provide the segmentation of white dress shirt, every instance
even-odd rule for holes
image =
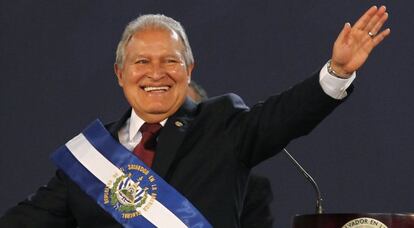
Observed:
[[[130,118],[127,120],[123,127],[119,130],[118,135],[120,143],[129,150],[132,151],[141,140],[142,138],[142,133],[138,130],[142,127],[141,126],[146,122],[138,116],[133,109],[132,109]],[[164,126],[167,120],[168,119],[166,119],[159,123],[163,126]]]

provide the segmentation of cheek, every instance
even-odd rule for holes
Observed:
[[[143,74],[140,71],[136,70],[131,70],[125,73],[126,77],[124,77],[125,82],[128,83],[137,83],[141,78]]]
[[[174,78],[177,83],[183,83],[188,84],[190,78],[185,68],[180,68],[178,69],[173,70],[175,71],[170,71],[172,76],[173,74],[174,76]]]

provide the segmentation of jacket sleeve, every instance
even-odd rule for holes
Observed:
[[[10,208],[0,219],[0,228],[12,228],[31,227],[35,228],[40,227],[44,228],[51,227],[76,227],[76,223],[68,208],[67,201],[67,193],[66,182],[67,178],[61,171],[57,171],[55,176],[51,179],[47,185],[41,187],[33,194],[13,208]]]
[[[228,133],[232,139],[235,146],[235,156],[244,163],[247,167],[251,167],[272,156],[273,156],[286,146],[291,140],[307,134],[313,129],[340,104],[347,99],[339,100],[334,99],[327,95],[322,89],[319,83],[319,76],[316,72],[313,76],[294,86],[283,93],[270,97],[266,100],[257,104],[250,109],[247,109],[238,113],[228,120]],[[352,86],[346,91],[349,93],[353,90]]]

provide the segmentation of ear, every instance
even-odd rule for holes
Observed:
[[[188,85],[191,81],[191,74],[194,67],[194,64],[192,64],[188,66],[187,69],[187,77],[188,77],[187,79]]]
[[[114,70],[115,74],[117,77],[119,86],[123,87],[121,86],[123,86],[122,70],[119,65],[115,63],[114,66]]]

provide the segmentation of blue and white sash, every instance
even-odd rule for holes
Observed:
[[[125,227],[178,227],[187,227],[208,228],[212,227],[196,208],[184,197],[135,156],[112,137],[99,120],[95,120],[81,133],[54,152],[51,157],[55,164],[62,170],[105,210],[109,213],[121,224]]]

